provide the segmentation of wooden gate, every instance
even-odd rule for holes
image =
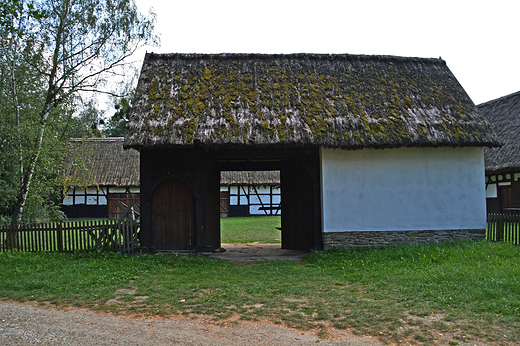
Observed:
[[[134,219],[139,218],[140,202],[140,193],[108,193],[108,215],[109,219],[120,219],[127,208],[133,203],[133,207],[130,211],[134,213]],[[126,216],[122,218],[127,218]]]
[[[156,189],[153,194],[152,203],[152,213],[153,217],[152,230],[152,246],[158,251],[164,251],[192,249],[196,247],[196,219],[195,200],[194,195],[191,189],[185,182],[176,179],[173,179],[162,182]]]
[[[229,215],[230,201],[230,196],[229,191],[221,191],[220,194],[220,216],[221,218],[230,216]]]

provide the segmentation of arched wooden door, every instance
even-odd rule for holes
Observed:
[[[189,185],[180,180],[174,179],[170,179],[160,184],[154,192],[152,200],[152,245],[157,251],[166,250],[190,250],[196,247],[196,213],[195,200],[193,192]]]

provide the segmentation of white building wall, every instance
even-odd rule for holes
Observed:
[[[321,149],[322,218],[324,232],[367,231],[424,230],[480,229],[486,228],[486,217],[483,148],[469,147],[467,148],[421,148],[369,149],[357,150]]]

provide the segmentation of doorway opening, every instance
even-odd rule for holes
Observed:
[[[233,217],[246,217],[271,218],[277,218],[278,226],[270,228],[278,231],[280,249],[308,251],[316,249],[316,222],[320,219],[315,209],[319,202],[316,189],[318,185],[309,172],[304,160],[297,158],[286,159],[238,162],[221,161],[219,173],[221,182],[220,191],[220,205],[219,214],[221,219]],[[252,243],[267,243],[260,227],[257,234],[253,229],[251,239]],[[221,221],[221,242],[225,244],[228,240],[228,230],[224,229]]]
[[[258,253],[259,245],[267,252],[281,249],[281,197],[280,170],[267,170],[265,171],[220,171],[220,228],[221,240],[224,249],[242,253],[253,252]]]

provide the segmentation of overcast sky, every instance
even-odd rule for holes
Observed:
[[[442,57],[476,105],[520,90],[520,0],[472,0],[432,0],[428,1],[416,0],[317,0],[313,1],[297,0],[240,0],[135,0],[141,13],[147,13],[151,6],[157,15],[156,32],[161,36],[161,47],[146,47],[147,52],[169,53],[337,53],[437,58]],[[140,52],[140,60],[145,52]]]

